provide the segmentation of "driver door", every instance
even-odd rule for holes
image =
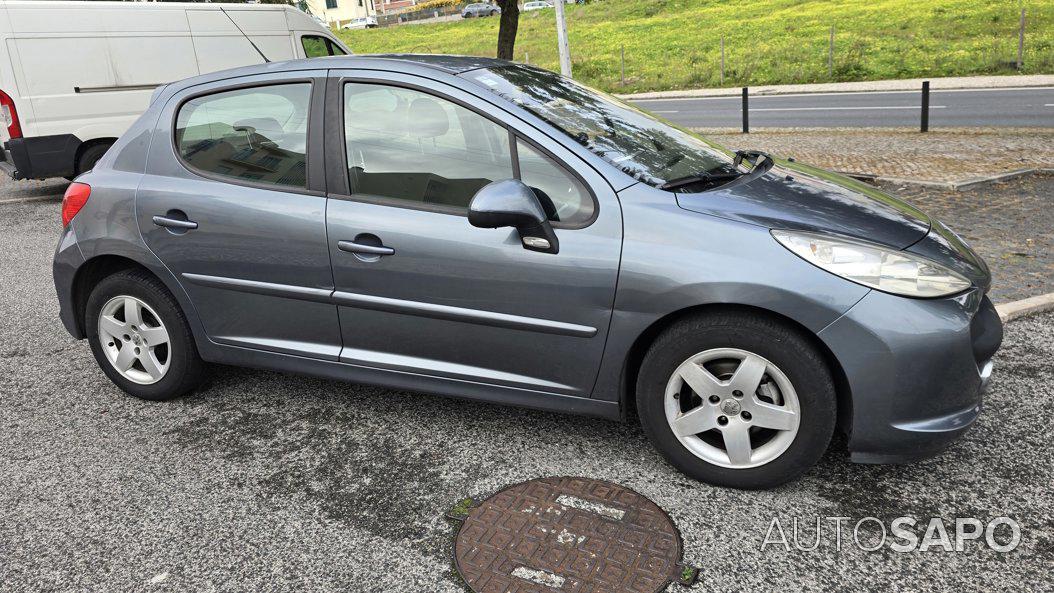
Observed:
[[[349,72],[329,84],[327,115],[340,114],[340,121],[327,121],[327,166],[330,191],[327,226],[343,344],[341,361],[489,386],[589,397],[596,379],[611,316],[621,245],[621,214],[615,195],[605,181],[558,144],[538,134],[530,141],[492,116],[497,109],[458,89],[407,75],[370,73],[367,81]],[[560,243],[559,254],[527,251],[514,228],[482,229],[469,225],[466,208],[477,190],[492,181],[521,177],[549,208]]]

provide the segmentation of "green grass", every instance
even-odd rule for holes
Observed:
[[[596,0],[590,4],[567,7],[574,78],[608,91],[629,92],[690,88],[1016,73],[1018,17],[1022,5],[1028,10],[1024,73],[1054,73],[1054,2],[1047,0],[1008,1],[956,0],[797,0]],[[340,32],[341,36],[356,53],[414,52],[494,56],[499,21],[497,17],[451,22]],[[521,14],[515,58],[558,71],[553,10]],[[827,63],[830,26],[836,29],[834,69],[830,76]],[[724,36],[726,49],[726,74],[721,81],[719,43]],[[620,51],[625,48],[625,86],[620,81]]]

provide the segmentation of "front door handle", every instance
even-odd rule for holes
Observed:
[[[394,255],[395,251],[392,247],[379,246],[357,243],[352,241],[340,240],[337,244],[339,250],[351,253],[378,256],[385,256]]]
[[[189,230],[197,229],[198,225],[196,222],[176,219],[159,216],[154,216],[152,219],[156,225],[168,228],[184,229]]]

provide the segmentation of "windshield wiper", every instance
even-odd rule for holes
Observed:
[[[738,168],[744,159],[751,157],[755,159],[751,168],[747,171],[738,171],[723,173],[717,173],[703,172],[670,180],[658,187],[663,190],[668,190],[693,184],[732,180],[752,173],[758,169],[765,160],[771,161],[772,157],[765,152],[753,150],[737,150],[733,163],[733,167]]]
[[[766,159],[772,161],[772,156],[765,152],[757,150],[737,150],[735,153],[735,157],[733,163],[733,167],[738,168],[744,159],[751,157],[755,159],[752,167],[748,173],[753,171]]]
[[[698,183],[717,181],[729,180],[737,178],[748,173],[741,172],[723,173],[714,173],[702,172],[702,173],[690,175],[670,180],[659,186],[660,189],[667,190]]]

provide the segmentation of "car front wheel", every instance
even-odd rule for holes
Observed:
[[[204,364],[199,356],[188,324],[179,306],[163,284],[144,270],[127,270],[107,277],[96,285],[89,296],[85,312],[85,328],[92,352],[104,373],[121,389],[133,396],[149,400],[166,400],[182,395],[196,388],[204,376]]]
[[[836,421],[836,399],[833,381],[825,360],[809,340],[795,329],[775,320],[738,311],[692,317],[670,327],[653,343],[642,363],[637,384],[637,405],[643,427],[653,443],[675,467],[694,478],[717,485],[748,489],[773,487],[799,478],[821,458],[830,441]]]

